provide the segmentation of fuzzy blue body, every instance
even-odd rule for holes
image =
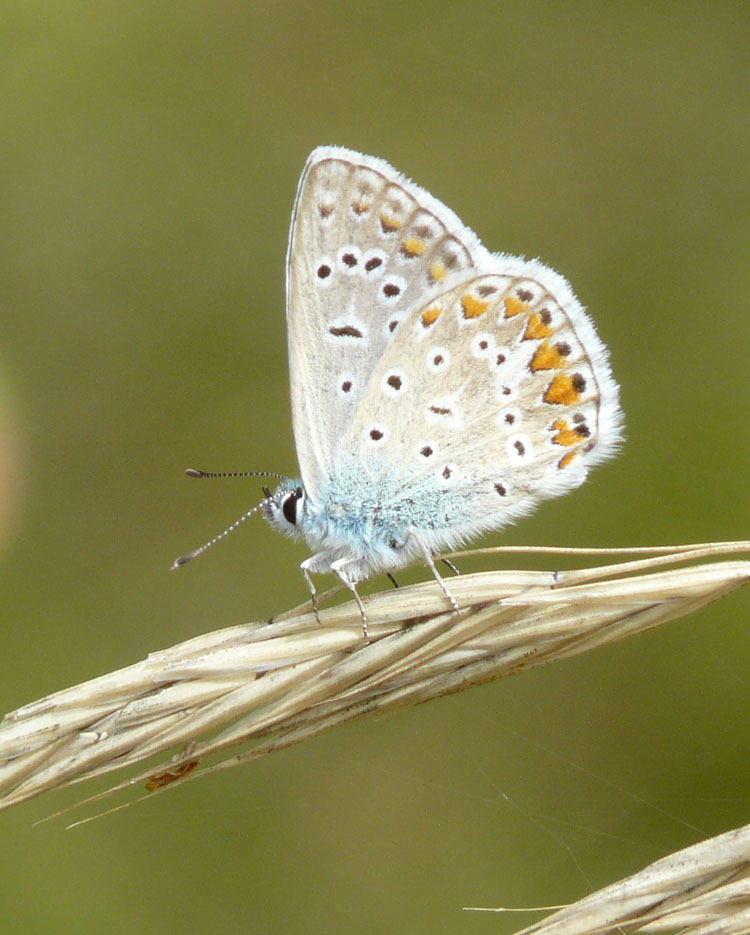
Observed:
[[[399,567],[422,555],[425,548],[433,553],[444,547],[456,544],[477,527],[473,523],[469,529],[460,512],[466,499],[451,488],[440,487],[431,476],[414,479],[404,467],[379,458],[369,458],[365,465],[353,457],[340,457],[331,476],[322,482],[315,502],[305,493],[301,480],[284,481],[273,494],[272,507],[266,510],[266,518],[273,526],[290,535],[303,537],[314,553],[307,566],[312,573],[329,572],[334,561],[345,562],[349,580],[359,581],[377,572]],[[284,500],[296,491],[303,491],[297,501],[293,524],[283,509]]]

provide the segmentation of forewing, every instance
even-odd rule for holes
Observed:
[[[433,294],[470,275],[489,255],[474,236],[450,210],[383,161],[341,148],[323,147],[312,152],[301,177],[293,213],[287,261],[287,311],[293,426],[301,475],[308,495],[314,500],[322,479],[331,473],[335,450],[374,370],[410,309],[425,304]]]
[[[612,454],[620,438],[621,419],[617,387],[611,375],[605,349],[566,281],[543,264],[500,255],[491,257],[483,271],[436,296],[401,321],[388,348],[377,365],[341,443],[341,452],[366,470],[369,461],[406,467],[414,490],[430,490],[433,481],[437,507],[425,525],[448,543],[483,529],[496,528],[528,511],[538,500],[565,492],[583,481],[590,466]]]

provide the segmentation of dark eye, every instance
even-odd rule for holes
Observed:
[[[285,518],[290,525],[296,525],[297,519],[297,502],[301,499],[303,492],[301,488],[297,489],[284,498],[282,505],[282,512]]]

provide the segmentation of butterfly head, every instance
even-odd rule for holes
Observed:
[[[302,535],[300,524],[306,501],[306,497],[302,483],[299,479],[285,477],[273,493],[266,486],[264,490],[265,498],[261,505],[262,515],[272,528],[292,537],[298,537]]]

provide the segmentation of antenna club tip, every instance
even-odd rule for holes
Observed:
[[[184,471],[187,476],[199,478],[205,476],[205,472],[197,469],[189,468]]]
[[[191,559],[195,557],[196,552],[192,552],[185,555],[181,556],[174,560],[174,561],[170,567],[170,570],[175,570],[188,563]]]

